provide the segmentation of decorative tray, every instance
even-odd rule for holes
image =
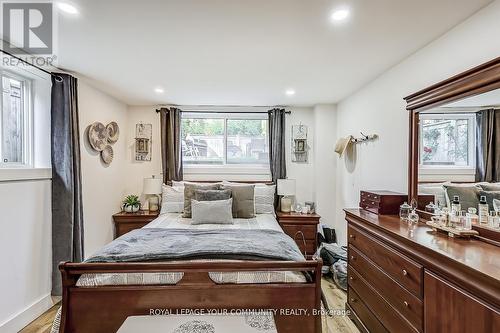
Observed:
[[[439,231],[448,233],[448,236],[453,237],[460,237],[467,238],[473,236],[480,235],[478,234],[480,233],[475,230],[463,230],[450,227],[447,227],[432,221],[426,221],[426,225],[432,227],[434,231]]]

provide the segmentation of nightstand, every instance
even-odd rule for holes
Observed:
[[[289,213],[277,212],[277,219],[283,231],[293,239],[294,239],[302,253],[308,257],[314,255],[317,249],[317,227],[319,223],[320,216],[316,214],[304,214],[292,212]]]
[[[113,219],[115,227],[115,238],[117,238],[124,234],[129,232],[132,230],[141,228],[159,216],[159,211],[153,212],[141,210],[135,213],[120,212],[113,215]]]

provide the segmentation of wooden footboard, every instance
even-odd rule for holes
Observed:
[[[321,316],[317,313],[321,308],[321,272],[322,260],[312,260],[303,262],[259,261],[225,262],[201,261],[191,262],[183,261],[163,263],[61,263],[59,267],[62,275],[63,294],[60,332],[82,332],[105,333],[116,332],[128,316],[150,315],[152,311],[175,313],[186,309],[207,311],[212,310],[224,311],[270,309],[275,311],[275,319],[278,332],[297,333],[321,333]],[[176,285],[132,285],[85,287],[76,287],[76,282],[83,273],[134,273],[136,272],[147,273],[170,272],[184,272],[183,278]],[[209,278],[209,272],[240,272],[242,271],[295,271],[310,272],[313,281],[302,283],[231,284],[216,284]]]

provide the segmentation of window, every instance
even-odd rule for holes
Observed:
[[[30,116],[29,97],[30,81],[22,77],[6,72],[1,72],[1,79],[0,83],[2,92],[1,104],[0,131],[0,136],[2,141],[0,147],[0,167],[13,167],[30,166],[31,162],[30,147],[30,141],[31,137],[30,132]]]
[[[183,165],[239,166],[246,166],[269,165],[268,131],[266,115],[252,114],[200,114],[192,112],[183,114],[181,126]]]
[[[421,133],[420,138],[421,142],[420,157],[420,166],[430,168],[434,167],[445,168],[473,168],[475,164],[475,114],[421,114],[420,119]]]

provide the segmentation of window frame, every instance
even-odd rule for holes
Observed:
[[[23,153],[22,162],[4,162],[2,153],[3,147],[3,141],[0,145],[0,169],[27,169],[34,168],[33,161],[34,163],[34,151],[33,147],[34,145],[33,138],[34,140],[33,115],[33,84],[32,79],[26,76],[18,74],[0,67],[0,90],[3,94],[3,77],[7,77],[22,82],[22,94],[23,122]],[[3,96],[0,99],[0,139],[3,139]]]
[[[181,123],[183,119],[220,119],[224,120],[223,145],[223,164],[218,165],[204,164],[195,164],[183,163],[183,168],[184,174],[200,180],[203,178],[203,175],[214,175],[215,178],[234,175],[234,176],[243,175],[256,175],[258,179],[263,176],[267,179],[270,174],[270,162],[263,164],[256,163],[250,164],[227,163],[227,151],[228,147],[227,142],[227,126],[228,120],[264,120],[268,121],[268,117],[267,113],[261,112],[250,113],[234,112],[226,112],[194,111],[184,111],[181,115]]]
[[[475,112],[457,113],[450,112],[446,113],[420,113],[419,118],[420,125],[419,126],[419,151],[418,160],[419,174],[437,177],[440,175],[448,175],[452,177],[467,177],[475,174],[476,170],[476,125]],[[469,149],[468,152],[468,158],[469,162],[467,166],[445,165],[426,165],[422,164],[423,144],[423,126],[421,125],[423,120],[438,120],[440,119],[444,120],[455,119],[468,119],[468,144]]]

